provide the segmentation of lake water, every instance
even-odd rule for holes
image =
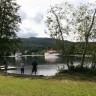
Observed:
[[[32,65],[31,65],[33,60],[36,59],[37,63],[38,63],[37,74],[38,75],[51,76],[56,74],[58,70],[58,68],[62,68],[63,66],[67,69],[66,61],[66,57],[61,58],[58,56],[47,56],[49,57],[41,56],[34,56],[36,57],[32,56],[23,56],[21,57],[7,57],[9,64],[9,66],[12,66],[18,68],[15,70],[8,70],[8,73],[13,73],[20,74],[21,72],[20,67],[20,63],[23,61],[25,65],[25,70],[24,74],[31,74],[32,69]],[[70,61],[73,60],[73,63],[76,65],[80,64],[81,58],[82,57],[70,57]],[[87,57],[85,64],[89,65],[91,64],[91,60],[88,58]],[[1,58],[0,60],[0,64],[2,67],[3,62],[3,58]]]

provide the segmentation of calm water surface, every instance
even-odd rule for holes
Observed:
[[[7,57],[9,64],[9,66],[12,66],[18,68],[15,70],[8,70],[8,73],[15,73],[19,74],[21,73],[20,70],[20,63],[23,61],[25,65],[25,72],[23,73],[27,74],[31,74],[32,69],[32,65],[31,65],[33,60],[35,59],[35,61],[36,59],[38,64],[37,75],[51,76],[54,75],[58,72],[58,67],[61,68],[64,66],[67,70],[66,61],[66,57],[61,58],[58,56],[47,56],[49,57],[41,56],[34,56],[36,57],[32,56],[23,56],[21,57]],[[72,60],[75,65],[80,64],[81,58],[79,57],[70,57],[69,61],[71,62]],[[85,63],[88,65],[92,62],[91,61],[88,57]],[[2,67],[3,61],[3,56],[0,60],[0,64]]]

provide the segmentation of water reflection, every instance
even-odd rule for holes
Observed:
[[[45,56],[45,61],[52,63],[54,63],[58,61],[59,60],[59,56],[54,56],[56,55],[52,56]]]
[[[66,57],[61,58],[58,56],[52,56],[54,57],[50,56],[46,57],[47,56],[36,56],[35,59],[37,60],[38,64],[38,70],[37,75],[43,75],[48,76],[55,75],[56,71],[57,72],[59,66],[59,68],[63,67],[63,64],[65,68],[67,68],[66,61]],[[20,74],[21,73],[20,70],[20,64],[22,60],[25,64],[25,74],[31,74],[32,68],[31,64],[32,64],[33,59],[34,61],[34,57],[32,56],[24,56],[22,57],[7,57],[7,58],[9,62],[9,66],[12,66],[17,68],[17,70],[10,70],[7,72],[11,73],[15,73]],[[73,59],[73,63],[76,65],[80,64],[81,58],[79,57],[70,57],[69,60],[70,62],[72,58]],[[91,59],[90,58],[86,58],[86,62],[85,62],[87,65],[91,63]],[[0,62],[1,66],[3,64],[2,60],[3,62],[3,58],[0,58]]]
[[[20,67],[21,61],[22,63],[22,58],[20,57],[15,57],[15,63],[17,66],[17,68]]]
[[[23,73],[27,74],[31,74],[32,68],[31,63],[32,65],[32,61],[34,60],[34,58],[37,60],[38,64],[38,68],[37,75],[41,75],[50,76],[55,75],[56,71],[57,73],[58,67],[59,66],[60,67],[61,66],[62,68],[63,64],[59,64],[59,57],[57,56],[50,57],[40,56],[34,56],[36,57],[30,56],[24,56],[22,57],[7,57],[7,58],[9,62],[9,66],[12,66],[18,68],[15,70],[8,70],[8,73],[13,73],[20,74],[21,73],[20,70],[21,72],[20,67],[20,63],[23,61],[25,64],[25,72]],[[2,61],[1,64],[3,64]]]

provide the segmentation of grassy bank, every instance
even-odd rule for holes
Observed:
[[[33,78],[20,78],[9,76],[0,76],[0,96],[96,96],[96,85],[95,81],[93,82],[94,81],[78,80],[72,79],[74,80],[68,79],[67,80],[67,76],[65,79],[55,79],[57,78],[53,79],[45,78],[41,79],[37,78],[31,79]]]

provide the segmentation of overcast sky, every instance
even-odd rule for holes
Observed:
[[[26,38],[31,37],[49,37],[46,33],[45,35],[44,29],[45,31],[44,22],[44,18],[43,18],[47,11],[50,7],[50,5],[58,4],[64,1],[66,0],[63,0],[17,0],[17,2],[21,7],[19,11],[19,13],[21,17],[22,21],[22,24],[20,24],[20,30],[17,34],[18,37],[22,37]],[[78,4],[84,2],[82,3],[91,2],[95,2],[96,0],[67,0],[65,1],[68,1],[74,4]]]

